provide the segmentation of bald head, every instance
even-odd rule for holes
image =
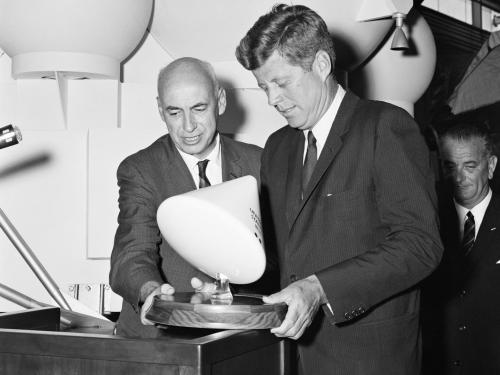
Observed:
[[[213,68],[206,62],[190,57],[184,57],[174,61],[160,71],[158,79],[158,105],[160,114],[168,129],[171,138],[179,150],[201,159],[208,155],[215,146],[215,142],[217,131],[217,119],[225,111],[226,103],[225,90],[219,86]]]
[[[201,85],[206,85],[211,87],[215,96],[217,96],[219,91],[219,85],[213,67],[207,62],[191,57],[183,57],[173,61],[162,69],[161,70],[158,77],[158,94],[160,98],[163,96],[163,92],[168,85],[186,82],[195,82]]]

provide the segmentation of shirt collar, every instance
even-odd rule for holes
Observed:
[[[176,147],[184,161],[190,170],[197,169],[197,163],[201,160],[208,160],[218,166],[221,166],[221,153],[220,138],[217,132],[215,139],[215,146],[209,154],[204,158],[200,159],[190,154],[188,154]]]
[[[316,124],[310,129],[304,130],[304,135],[307,142],[307,131],[312,130],[316,140],[318,158],[325,144],[332,125],[335,119],[339,109],[341,103],[346,93],[345,89],[339,84],[337,90],[332,102],[327,110]]]
[[[474,216],[474,220],[476,228],[476,232],[478,230],[492,197],[492,191],[490,187],[488,193],[483,200],[471,209],[466,208],[461,205],[454,199],[455,209],[456,207],[457,214],[460,220],[460,223],[463,224],[466,214],[470,211]]]

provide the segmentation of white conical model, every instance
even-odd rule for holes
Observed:
[[[245,176],[230,181],[171,197],[165,200],[159,207],[157,213],[158,225],[163,236],[174,249],[188,262],[207,274],[215,278],[217,273],[225,275],[231,283],[242,284],[254,282],[262,276],[266,263],[263,240],[257,181],[253,176]]]

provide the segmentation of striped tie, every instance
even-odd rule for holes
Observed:
[[[209,160],[206,159],[202,161],[197,162],[199,174],[199,188],[203,188],[211,185],[206,175],[206,168],[209,161]]]
[[[475,236],[475,223],[473,214],[469,211],[466,215],[466,219],[464,225],[464,233],[462,241],[462,247],[463,253],[464,255],[468,255],[472,248],[474,244]]]
[[[307,148],[303,167],[302,172],[302,195],[305,192],[316,163],[317,161],[317,151],[316,140],[312,131],[309,131],[307,135],[308,144]]]

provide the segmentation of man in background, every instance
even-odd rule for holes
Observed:
[[[442,165],[447,188],[440,202],[441,231],[445,250],[442,262],[437,271],[426,281],[423,295],[424,351],[425,374],[471,374],[500,374],[500,198],[490,190],[489,182],[492,178],[497,162],[491,138],[485,130],[471,124],[459,124],[447,130],[440,138],[440,149]]]
[[[362,100],[339,85],[334,77],[335,51],[326,24],[318,14],[304,6],[279,4],[257,21],[241,41],[236,51],[237,58],[244,68],[251,71],[268,97],[268,103],[287,119],[288,125],[271,135],[264,149],[261,168],[262,191],[267,200],[262,206],[266,244],[275,246],[279,257],[282,291],[263,299],[269,303],[287,303],[288,312],[281,326],[271,330],[275,335],[298,340],[299,374],[419,375],[420,369],[419,292],[415,285],[433,271],[441,257],[442,247],[438,233],[434,185],[426,146],[415,122],[404,110],[386,103]]]
[[[154,295],[161,293],[171,294],[175,291],[192,291],[191,278],[195,277],[203,282],[212,282],[208,276],[193,267],[177,254],[162,237],[157,224],[156,215],[159,205],[169,197],[250,174],[259,180],[259,172],[261,149],[257,146],[241,143],[219,134],[217,130],[217,118],[224,113],[226,106],[226,95],[224,89],[219,86],[213,68],[207,63],[193,58],[185,57],[174,61],[160,71],[158,79],[158,105],[160,114],[169,132],[146,148],[126,158],[118,168],[117,175],[119,188],[119,209],[118,224],[111,259],[110,284],[113,290],[123,298],[123,305],[117,325],[117,334],[135,337],[155,337],[158,332],[145,317],[145,312]],[[197,235],[193,226],[193,236]]]

